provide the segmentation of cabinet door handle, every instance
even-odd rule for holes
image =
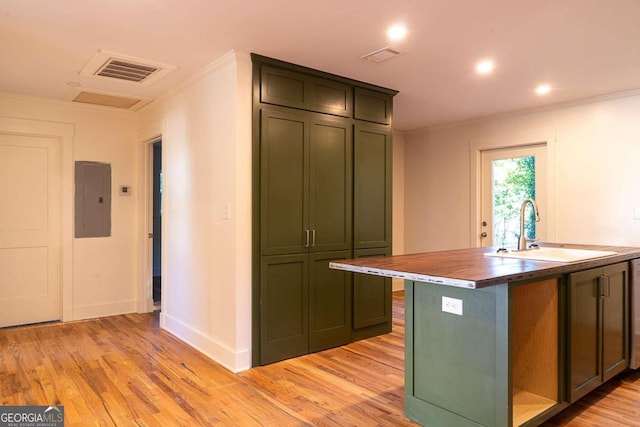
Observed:
[[[310,245],[310,230],[306,229],[308,230],[305,230],[305,243],[304,247],[309,247]]]
[[[311,247],[315,247],[316,237],[316,230],[314,229],[312,230],[311,231],[312,236],[311,239]]]
[[[605,298],[611,297],[610,296],[610,280],[609,276],[603,275],[599,277],[600,287],[600,297]]]

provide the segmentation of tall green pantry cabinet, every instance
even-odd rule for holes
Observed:
[[[352,273],[329,269],[329,261],[391,254],[391,123],[393,91],[253,54],[253,141],[253,366],[265,364],[337,346],[391,331],[391,279],[368,276],[354,279]]]

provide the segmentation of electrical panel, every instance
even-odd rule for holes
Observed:
[[[75,161],[75,238],[106,237],[111,236],[111,164],[88,161]]]

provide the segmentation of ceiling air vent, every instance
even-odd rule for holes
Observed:
[[[399,55],[399,52],[387,47],[380,49],[363,56],[361,58],[372,62],[379,63],[390,59]]]
[[[95,74],[97,75],[136,82],[140,82],[151,76],[160,69],[155,67],[145,66],[116,59],[110,58],[108,62]]]
[[[151,102],[151,98],[134,97],[112,93],[104,92],[100,91],[86,90],[79,88],[72,88],[65,98],[65,100],[73,102],[96,105],[136,111]]]
[[[151,84],[177,68],[173,65],[159,63],[104,50],[100,50],[90,62],[81,70],[80,74],[105,77],[146,85]]]

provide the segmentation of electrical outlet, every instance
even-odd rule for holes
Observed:
[[[445,312],[454,314],[462,316],[463,314],[463,300],[442,296],[442,311]]]

